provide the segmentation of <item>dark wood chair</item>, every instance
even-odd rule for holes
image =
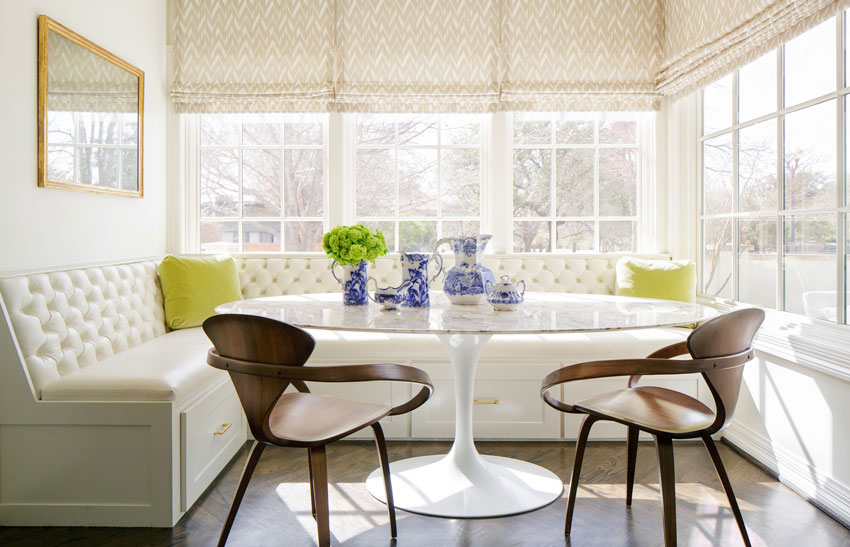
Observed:
[[[263,317],[233,314],[212,316],[204,322],[203,329],[215,347],[208,352],[208,365],[228,371],[241,401],[252,433],[255,438],[219,540],[219,547],[225,544],[247,486],[266,445],[308,448],[312,514],[317,521],[319,544],[324,547],[330,544],[326,451],[326,445],[368,426],[373,430],[384,478],[392,539],[397,536],[397,531],[386,444],[379,420],[386,416],[406,413],[422,405],[430,396],[433,389],[429,376],[417,368],[395,364],[370,364],[312,367],[303,366],[315,348],[315,340],[304,330],[282,322]],[[305,382],[356,382],[377,380],[415,383],[423,386],[412,399],[396,407],[368,402],[355,401],[310,393]],[[298,392],[283,393],[291,384]]]
[[[631,505],[639,431],[646,431],[654,436],[658,456],[664,525],[665,546],[676,545],[675,479],[672,440],[700,438],[705,445],[718,474],[745,544],[750,545],[745,525],[725,469],[711,435],[723,429],[730,423],[736,406],[742,380],[743,365],[753,359],[752,341],[764,318],[764,312],[759,309],[743,309],[709,320],[694,330],[686,341],[671,345],[654,352],[645,359],[633,359],[587,362],[564,367],[548,375],[543,381],[541,395],[549,405],[563,412],[585,414],[578,437],[565,522],[565,534],[569,535],[584,452],[592,425],[599,420],[615,421],[628,426],[627,457],[626,505]],[[627,389],[602,394],[571,404],[557,400],[549,390],[566,382],[630,374]],[[658,387],[637,387],[641,375],[684,374],[701,373],[714,399],[714,411],[698,400],[676,391]],[[689,354],[688,360],[670,359]]]

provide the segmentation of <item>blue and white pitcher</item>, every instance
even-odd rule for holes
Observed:
[[[455,256],[454,266],[447,273],[443,288],[445,294],[453,304],[472,305],[480,304],[486,302],[486,293],[485,286],[487,282],[494,283],[495,281],[493,272],[482,263],[482,255],[487,244],[492,237],[491,235],[475,235],[477,236],[454,237],[447,237],[438,241],[434,250],[435,254],[439,256],[439,247],[446,243],[450,244]]]
[[[340,263],[333,261],[331,268],[331,272],[336,281],[342,285],[343,299],[344,306],[363,306],[368,304],[367,287],[367,263],[365,260],[356,265],[340,264],[343,269],[343,275],[341,280],[335,273],[334,268]]]
[[[425,253],[407,253],[401,250],[400,254],[401,258],[402,274],[404,282],[408,284],[407,295],[403,306],[408,307],[421,308],[430,306],[429,289],[429,283],[438,277],[442,271],[443,267],[442,257],[438,254],[434,258],[439,260],[439,268],[437,272],[434,276],[429,278],[428,270],[429,260],[432,255]]]

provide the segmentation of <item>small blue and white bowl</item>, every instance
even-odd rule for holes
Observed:
[[[517,286],[512,283],[509,275],[501,275],[502,282],[494,285],[487,280],[486,288],[488,295],[487,299],[491,306],[497,311],[512,311],[524,301],[524,295],[526,288],[524,280],[519,282],[522,286],[522,292],[517,290]]]

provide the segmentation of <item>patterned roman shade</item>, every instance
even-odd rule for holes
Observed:
[[[504,57],[504,73],[501,83],[501,109],[509,110],[653,110],[658,108],[660,96],[655,91],[655,76],[660,62],[662,33],[660,8],[657,0],[596,0],[574,1],[530,0],[504,0],[502,23],[502,50]]]
[[[679,95],[696,90],[742,66],[839,12],[850,3],[845,0],[663,0],[664,35],[663,59],[657,79],[657,90],[666,95]]]

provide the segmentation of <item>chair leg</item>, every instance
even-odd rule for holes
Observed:
[[[390,469],[387,451],[385,438],[380,424],[376,422],[372,426],[384,479],[387,505],[389,516],[391,532],[391,538],[397,538],[397,530],[395,509],[391,481]]]
[[[676,510],[675,477],[672,438],[656,434],[655,439],[658,457],[659,475],[662,498],[665,547],[674,547],[677,543]]]
[[[565,535],[569,535],[571,530],[571,525],[579,480],[584,453],[587,442],[590,429],[597,418],[591,415],[586,415],[583,420],[577,442],[573,468],[570,480],[570,489],[567,509],[565,521]]]
[[[750,547],[751,545],[743,518],[726,471],[714,442],[710,436],[703,436],[702,439],[711,458],[727,497],[745,545]]]
[[[318,529],[318,538],[320,547],[328,547],[330,543],[329,518],[328,486],[327,473],[327,462],[325,446],[313,447],[309,449],[309,456],[313,473],[313,484],[314,488],[316,511],[316,518]]]
[[[311,513],[315,520],[316,517],[316,509],[314,487],[314,481],[312,463],[312,459],[310,458],[308,452],[308,459],[309,481],[310,485],[311,507]]]
[[[248,484],[265,447],[265,444],[255,440],[252,445],[246,462],[229,511],[219,538],[218,546],[223,547],[226,543],[240,505],[247,488]]]
[[[631,507],[634,481],[639,432],[639,428],[630,426],[628,429],[627,446],[627,464],[626,499],[625,504]]]

